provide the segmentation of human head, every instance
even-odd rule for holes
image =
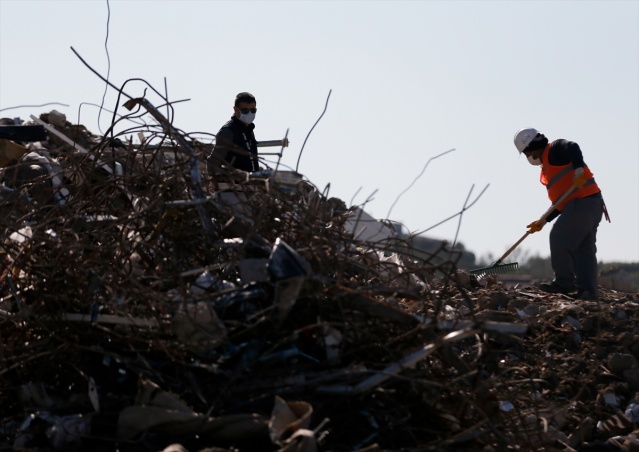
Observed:
[[[247,92],[240,92],[236,97],[234,107],[234,112],[236,117],[246,125],[250,125],[254,120],[256,112],[256,102],[255,97],[251,94]]]
[[[238,94],[237,93],[235,100],[235,107],[240,107],[238,106],[242,103],[251,103],[256,104],[256,100],[254,96],[251,93],[247,92],[242,92]]]
[[[514,143],[520,154],[523,153],[531,165],[537,166],[542,164],[541,157],[548,143],[548,139],[536,129],[532,128],[526,128],[520,130],[515,134]]]
[[[514,143],[520,154],[523,153],[528,157],[534,154],[535,159],[539,158],[548,143],[548,139],[545,135],[534,128],[526,128],[520,130],[515,134]]]

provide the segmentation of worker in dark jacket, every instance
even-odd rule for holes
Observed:
[[[562,139],[549,142],[545,135],[532,128],[519,130],[515,135],[514,142],[520,154],[524,154],[532,165],[541,166],[540,182],[546,187],[550,202],[555,203],[567,191],[576,185],[574,192],[558,205],[554,211],[543,220],[537,220],[528,225],[530,233],[540,231],[546,223],[558,218],[550,233],[551,264],[554,272],[553,282],[540,284],[540,289],[552,293],[572,294],[580,299],[598,299],[596,244],[597,230],[603,214],[609,220],[600,190],[591,171],[585,163],[579,144]]]
[[[255,97],[247,92],[241,92],[236,97],[234,107],[234,114],[228,122],[222,126],[216,136],[216,143],[212,153],[207,159],[207,166],[210,176],[216,175],[218,168],[233,168],[248,172],[254,172],[259,170],[259,165],[257,153],[257,143],[254,133],[255,126],[253,122],[257,111]]]
[[[289,143],[287,136],[283,139],[257,142],[253,131],[255,127],[253,123],[257,111],[255,98],[251,93],[242,92],[236,95],[234,106],[234,114],[231,118],[219,131],[216,136],[216,143],[211,153],[207,158],[207,170],[210,180],[209,189],[213,192],[218,190],[222,186],[228,185],[225,181],[247,180],[248,173],[252,173],[260,170],[257,147],[269,147],[275,146],[288,147]],[[281,153],[269,155],[281,155]]]

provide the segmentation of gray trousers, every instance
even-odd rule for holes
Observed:
[[[557,219],[550,233],[551,264],[557,284],[566,287],[576,286],[578,290],[590,291],[594,296],[598,294],[598,277],[596,251],[596,233],[603,214],[603,201],[600,194],[590,197],[574,199],[567,204]]]

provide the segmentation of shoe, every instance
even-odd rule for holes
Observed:
[[[545,292],[552,293],[568,294],[576,292],[576,287],[572,286],[570,287],[562,286],[558,284],[554,281],[550,283],[543,283],[539,284],[539,289]]]
[[[598,299],[598,295],[592,292],[581,289],[580,288],[576,294],[575,294],[574,298],[576,299],[593,301],[597,301]]]

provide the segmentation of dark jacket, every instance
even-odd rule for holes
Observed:
[[[253,172],[259,170],[259,162],[257,156],[257,142],[254,135],[255,124],[246,125],[234,115],[217,133],[215,147],[207,159],[207,168],[211,176],[217,172],[216,169],[224,166],[249,172]]]
[[[584,167],[583,155],[580,148],[577,143],[563,139],[557,139],[550,144],[549,155],[549,163],[552,165],[559,166],[571,163],[574,168]]]

